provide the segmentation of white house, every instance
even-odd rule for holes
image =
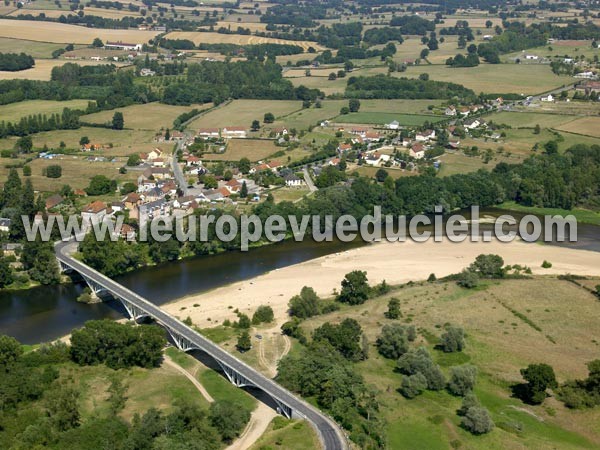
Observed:
[[[7,218],[0,218],[0,231],[3,232],[8,232],[11,224],[11,219]]]
[[[232,126],[228,127],[224,127],[222,130],[222,136],[228,138],[245,138],[247,134],[246,128],[244,127],[235,126]]]
[[[411,148],[409,151],[409,155],[414,158],[417,159],[422,159],[425,155],[425,147],[423,144],[415,143]]]
[[[220,132],[219,128],[203,128],[199,130],[198,131],[197,137],[201,138],[202,139],[215,139],[220,137]]]
[[[446,116],[456,116],[457,114],[456,107],[453,105],[451,105],[446,108],[445,113]]]
[[[464,127],[471,130],[475,129],[481,126],[483,124],[482,123],[479,119],[475,118],[475,119],[468,120],[464,122]]]
[[[536,55],[532,55],[528,54],[526,56],[525,54],[525,59],[528,60],[538,60],[539,58],[540,57]]]
[[[142,44],[138,44],[126,43],[119,41],[114,42],[108,41],[105,44],[105,49],[116,50],[139,51],[143,50],[142,49]]]
[[[82,222],[87,225],[98,224],[103,221],[107,214],[108,208],[106,203],[99,201],[94,201],[86,206],[81,212]]]
[[[553,102],[554,100],[554,98],[552,94],[548,94],[547,96],[542,96],[540,100],[543,102]]]
[[[388,124],[387,123],[387,128],[391,130],[396,130],[399,128],[400,124],[398,121],[395,120]]]
[[[299,187],[303,185],[304,184],[304,180],[303,180],[292,173],[291,173],[283,177],[285,181],[287,187]]]
[[[416,134],[415,139],[416,141],[421,142],[426,142],[430,140],[435,138],[436,135],[435,130],[426,130],[424,131]]]

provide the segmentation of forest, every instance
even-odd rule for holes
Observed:
[[[0,53],[0,71],[19,71],[28,69],[34,66],[35,64],[33,57],[24,53],[16,54],[18,53]]]

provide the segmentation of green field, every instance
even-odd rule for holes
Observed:
[[[518,204],[514,202],[506,202],[499,205],[498,208],[533,214],[540,215],[559,215],[563,216],[574,215],[578,222],[596,225],[600,225],[600,214],[599,212],[578,208],[568,210],[557,208],[549,208],[529,207]]]
[[[416,127],[421,126],[426,122],[435,123],[446,119],[438,116],[428,115],[404,114],[400,114],[388,112],[361,112],[352,113],[345,115],[341,115],[335,118],[335,122],[344,123],[367,124],[375,124],[382,125],[387,124],[395,120],[399,122],[401,126],[412,126]]]
[[[23,117],[31,115],[44,114],[48,115],[56,113],[61,113],[64,108],[77,109],[85,110],[89,100],[49,101],[51,100],[29,100],[16,103],[12,103],[0,106],[0,121],[9,121],[14,123],[19,121]]]
[[[288,450],[312,450],[320,447],[319,441],[312,427],[305,421],[290,421],[280,417],[276,417],[271,423],[266,431],[254,445],[249,450],[262,450],[274,448],[280,448]]]
[[[16,48],[20,52],[24,52],[35,58],[50,58],[53,51],[65,47],[61,44],[25,40],[2,37],[0,39],[0,53],[7,53],[14,52]]]
[[[498,124],[505,124],[515,128],[532,128],[539,124],[541,128],[554,128],[577,119],[577,116],[567,115],[553,114],[530,112],[511,112],[503,111],[485,117],[486,120],[492,121]]]
[[[210,369],[206,369],[201,371],[198,378],[201,383],[212,397],[217,401],[221,400],[225,400],[233,402],[249,410],[253,410],[256,406],[257,400],[249,394],[231,384],[226,378],[215,371]]]

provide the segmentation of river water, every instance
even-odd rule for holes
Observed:
[[[122,284],[159,305],[187,295],[203,292],[238,281],[255,277],[269,271],[359,246],[364,243],[316,243],[311,240],[300,242],[286,242],[254,249],[248,252],[232,252],[211,256],[197,257],[138,270],[116,278]],[[22,291],[0,292],[0,334],[7,334],[17,338],[20,342],[30,344],[48,341],[69,333],[72,329],[80,326],[87,320],[106,318],[123,318],[123,311],[118,302],[112,301],[90,305],[78,303],[76,299],[84,287],[81,283],[53,286],[44,286]],[[578,243],[556,243],[550,245],[561,245],[600,252],[600,226],[578,224]],[[496,209],[481,211],[481,216],[488,215],[496,216],[507,212]],[[515,217],[520,218],[519,214],[511,213]],[[487,227],[481,225],[482,230]]]

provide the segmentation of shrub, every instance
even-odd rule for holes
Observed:
[[[457,411],[457,415],[461,416],[465,416],[468,410],[472,407],[481,407],[480,403],[476,396],[473,392],[468,392],[464,397],[461,406]]]
[[[459,396],[463,396],[472,391],[476,383],[477,369],[474,365],[462,365],[460,366],[456,366],[451,368],[450,380],[448,384],[448,390],[453,394]]]
[[[454,326],[448,326],[445,333],[441,337],[441,341],[440,345],[443,351],[448,353],[462,351],[465,345],[464,336],[464,332],[462,328]]]
[[[388,310],[385,314],[385,316],[389,319],[397,319],[401,317],[400,304],[400,300],[394,297],[389,300],[388,305]]]
[[[472,271],[468,270],[463,270],[458,276],[457,280],[457,284],[462,287],[469,289],[473,289],[479,285],[479,278],[478,274]]]
[[[421,394],[427,387],[427,380],[423,374],[418,373],[413,375],[403,377],[402,382],[400,389],[400,393],[406,398],[411,399]]]
[[[404,326],[397,324],[392,324],[390,325],[385,325],[382,329],[382,333],[377,339],[376,343],[379,353],[386,358],[393,359],[397,359],[409,349],[407,334]]]
[[[269,323],[274,320],[274,314],[273,310],[270,306],[260,305],[253,315],[252,320],[252,324]]]
[[[547,269],[552,267],[552,263],[545,260],[544,260],[541,266],[543,268]]]
[[[48,165],[50,166],[46,167],[44,173],[47,178],[60,178],[62,175],[62,167],[59,165]]]
[[[402,373],[406,375],[413,375],[419,373],[423,374],[427,381],[427,388],[431,390],[442,390],[446,385],[446,381],[440,367],[433,362],[429,353],[426,348],[422,347],[416,349],[411,349],[400,357],[397,362],[397,369]]]
[[[338,301],[352,305],[356,305],[364,303],[368,298],[370,290],[366,272],[364,271],[355,270],[347,274],[341,284],[341,290],[338,297]]]
[[[465,415],[461,421],[461,425],[467,430],[473,434],[479,435],[488,433],[495,427],[487,409],[475,406],[468,409]]]

